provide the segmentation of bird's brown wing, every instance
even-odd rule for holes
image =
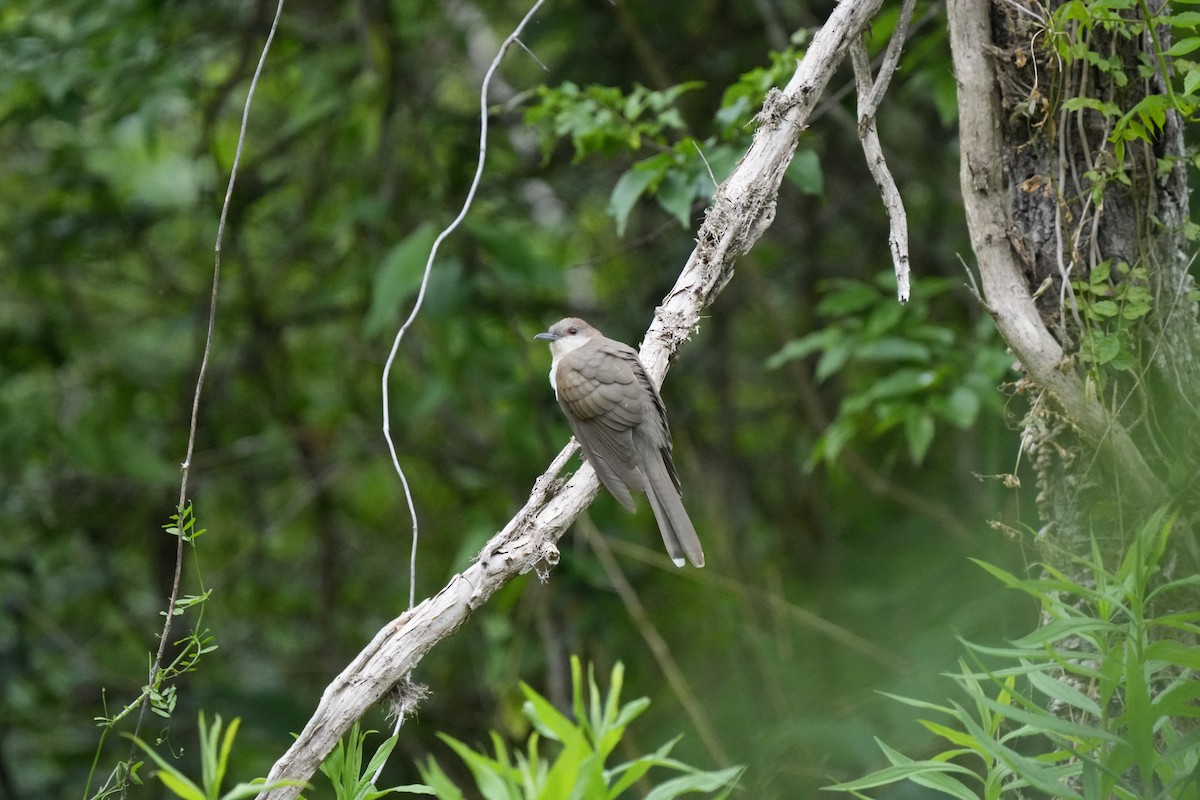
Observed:
[[[621,343],[602,338],[591,342],[561,359],[556,375],[557,395],[577,439],[601,481],[621,504],[632,511],[635,507],[630,490],[644,491],[643,477],[637,466],[637,455],[633,440],[633,429],[645,416],[646,394],[634,369],[641,370],[634,351]]]
[[[705,562],[702,546],[680,496],[680,481],[672,460],[672,443],[664,405],[657,390],[640,361],[635,356],[633,370],[648,405],[642,422],[634,431],[634,445],[641,468],[645,492],[653,511],[667,551],[677,566],[683,566],[685,556],[694,566],[703,567]]]

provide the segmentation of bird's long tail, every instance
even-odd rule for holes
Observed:
[[[666,549],[676,566],[684,566],[684,556],[696,567],[703,567],[705,563],[703,551],[695,529],[682,503],[680,495],[659,454],[655,453],[652,457],[643,459],[647,482],[645,491],[657,521]]]

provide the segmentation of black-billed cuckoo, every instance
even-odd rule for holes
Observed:
[[[534,338],[549,341],[552,355],[550,383],[586,458],[609,491],[628,511],[636,510],[630,489],[646,493],[668,553],[677,566],[683,567],[685,555],[696,567],[704,566],[704,556],[697,534],[680,499],[680,483],[673,462],[671,437],[662,400],[633,347],[608,338],[582,319],[567,317]]]

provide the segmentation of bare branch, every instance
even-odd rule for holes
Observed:
[[[412,608],[380,630],[369,645],[327,687],[313,715],[290,749],[275,763],[268,780],[307,780],[355,720],[408,676],[430,649],[464,623],[469,615],[509,581],[543,564],[554,565],[558,559],[556,541],[599,492],[599,481],[587,462],[563,485],[556,477],[576,448],[571,441],[536,481],[527,503],[483,549],[477,561],[450,581],[439,593]],[[673,353],[699,323],[700,315],[732,277],[735,260],[749,249],[772,222],[779,185],[808,117],[851,42],[860,35],[883,0],[843,0],[818,33],[785,89],[771,91],[758,118],[760,124],[749,149],[731,176],[718,189],[697,238],[697,245],[676,283],[657,311],[641,349],[641,358],[653,380],[660,385]],[[282,800],[298,796],[299,787],[283,787],[259,794],[260,800]]]
[[[865,100],[860,87],[858,111],[860,127],[859,131],[860,139],[864,134],[864,130],[869,121],[873,121],[899,62],[907,36],[909,24],[913,14],[916,0],[905,0],[900,12],[894,31],[879,68],[878,74]]]
[[[584,516],[578,523],[607,577],[657,664],[714,760],[721,767],[729,766],[732,761],[722,745],[704,704],[696,696],[665,639],[654,625],[636,591],[629,581],[604,537],[588,517]]]
[[[906,212],[898,189],[884,157],[874,118],[875,107],[869,107],[875,90],[881,83],[872,81],[869,56],[863,39],[859,37],[852,43],[850,50],[858,93],[859,133],[867,164],[878,188],[889,219],[889,245],[897,281],[897,295],[899,303],[906,303],[910,298],[909,271],[910,263]],[[887,78],[881,74],[878,80],[886,84]]]

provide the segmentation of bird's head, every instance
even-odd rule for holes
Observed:
[[[548,331],[537,334],[534,338],[538,340],[544,340],[550,343],[552,353],[560,356],[573,351],[584,345],[594,337],[599,336],[599,332],[585,321],[579,318],[566,318],[552,325]]]

